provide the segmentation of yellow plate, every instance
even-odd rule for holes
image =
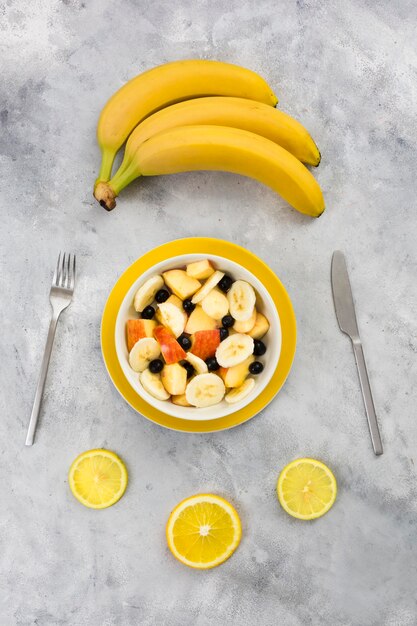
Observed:
[[[116,388],[129,405],[142,415],[161,426],[180,431],[196,433],[201,432],[212,432],[227,429],[238,425],[250,419],[267,406],[282,387],[290,371],[296,349],[296,323],[291,301],[284,287],[276,275],[263,261],[247,250],[237,245],[223,240],[208,238],[186,238],[164,244],[146,253],[130,266],[117,281],[110,294],[103,313],[101,329],[101,342],[103,358],[110,377]],[[280,357],[276,369],[267,386],[252,402],[236,412],[219,419],[195,421],[177,418],[166,414],[151,406],[135,392],[124,375],[117,357],[115,342],[115,331],[116,319],[123,300],[130,287],[140,275],[156,264],[178,255],[179,251],[183,254],[211,254],[225,257],[245,267],[261,281],[269,292],[279,313],[282,333],[282,343]]]

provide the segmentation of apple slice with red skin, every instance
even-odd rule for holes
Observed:
[[[220,332],[218,328],[213,330],[203,330],[195,332],[191,337],[192,344],[190,352],[204,360],[214,356],[217,348],[220,343]]]
[[[158,342],[160,346],[162,354],[166,363],[169,364],[177,363],[178,361],[186,359],[186,353],[177,341],[173,334],[168,329],[163,326],[157,326],[153,332],[155,338]]]
[[[156,326],[156,322],[154,320],[138,319],[128,319],[126,325],[127,347],[129,352],[131,351],[136,342],[145,337],[153,337],[153,331]]]

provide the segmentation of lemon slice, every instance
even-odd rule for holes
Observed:
[[[113,452],[103,449],[94,449],[82,453],[73,462],[69,471],[69,486],[76,499],[85,506],[96,509],[106,508],[116,503],[122,496],[126,489],[128,477],[126,467],[120,458]]]
[[[168,546],[172,553],[180,562],[193,568],[202,569],[208,569],[219,565],[229,558],[238,546],[241,536],[241,525],[239,517],[233,506],[221,497],[210,494],[199,494],[181,501],[172,512],[167,522],[166,533]]]
[[[317,518],[325,514],[332,506],[335,500],[337,492],[337,486],[335,477],[329,468],[321,462],[310,458],[301,458],[291,462],[280,473],[277,484],[277,493],[280,504],[288,514],[299,519],[308,520]]]

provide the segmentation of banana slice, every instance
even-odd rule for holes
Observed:
[[[129,364],[132,369],[137,372],[143,372],[148,366],[150,361],[159,357],[160,353],[160,347],[158,343],[154,338],[144,337],[137,341],[129,354]]]
[[[187,315],[173,303],[165,302],[158,305],[159,313],[160,315],[158,316],[160,320],[164,326],[171,330],[175,337],[179,337],[183,333],[187,320]]]
[[[254,327],[256,322],[257,316],[257,312],[255,307],[251,316],[248,320],[244,321],[236,321],[233,326],[233,328],[236,332],[241,333],[249,333]]]
[[[186,400],[192,405],[199,408],[203,408],[217,404],[222,401],[225,393],[225,386],[221,378],[215,374],[210,373],[196,375],[188,384],[186,390]]]
[[[204,284],[194,295],[192,299],[192,303],[196,304],[202,301],[210,292],[220,281],[223,277],[224,273],[218,270],[216,270],[207,280]]]
[[[254,340],[247,335],[239,333],[235,333],[221,342],[216,351],[216,358],[220,366],[225,368],[232,367],[239,364],[249,357],[253,353],[254,345]]]
[[[156,275],[149,278],[137,291],[135,295],[133,304],[136,311],[141,312],[148,306],[153,302],[156,292],[163,287],[164,283],[162,276]]]
[[[228,393],[225,397],[225,401],[230,404],[238,402],[242,400],[248,396],[253,389],[255,385],[255,380],[252,378],[247,378],[244,382],[240,387],[234,389]]]
[[[216,288],[213,288],[203,300],[202,299],[201,305],[205,313],[215,320],[219,320],[228,313],[229,309],[229,305],[226,295]]]
[[[188,352],[186,358],[187,361],[193,366],[196,373],[197,374],[203,374],[208,373],[208,369],[207,365],[204,360],[190,352]]]
[[[155,374],[151,373],[149,369],[147,369],[141,373],[139,378],[140,382],[145,390],[151,395],[157,399],[162,401],[170,399],[170,394],[166,391],[161,381],[160,374]]]
[[[256,295],[252,286],[245,281],[241,280],[235,281],[227,294],[227,298],[229,302],[230,313],[236,321],[241,322],[247,321],[252,316],[256,300]]]

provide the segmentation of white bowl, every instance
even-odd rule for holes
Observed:
[[[149,404],[161,411],[174,417],[187,420],[209,420],[222,418],[241,409],[252,401],[263,391],[270,380],[275,370],[279,359],[281,348],[281,326],[278,312],[269,293],[260,280],[244,267],[224,257],[212,255],[186,254],[173,257],[155,265],[138,277],[124,297],[116,320],[115,335],[116,352],[123,371],[132,388]],[[139,381],[139,375],[131,369],[128,360],[128,352],[126,342],[126,323],[128,319],[137,318],[137,314],[133,307],[133,301],[135,293],[148,277],[175,268],[182,268],[189,263],[206,258],[210,259],[217,269],[224,271],[229,274],[235,279],[241,279],[250,283],[255,289],[257,296],[257,309],[266,316],[270,324],[270,329],[262,340],[267,348],[267,353],[261,358],[265,368],[259,375],[255,376],[256,385],[250,394],[239,403],[229,404],[224,401],[213,406],[205,408],[183,407],[176,405],[169,401],[161,401],[156,399],[143,389]]]

